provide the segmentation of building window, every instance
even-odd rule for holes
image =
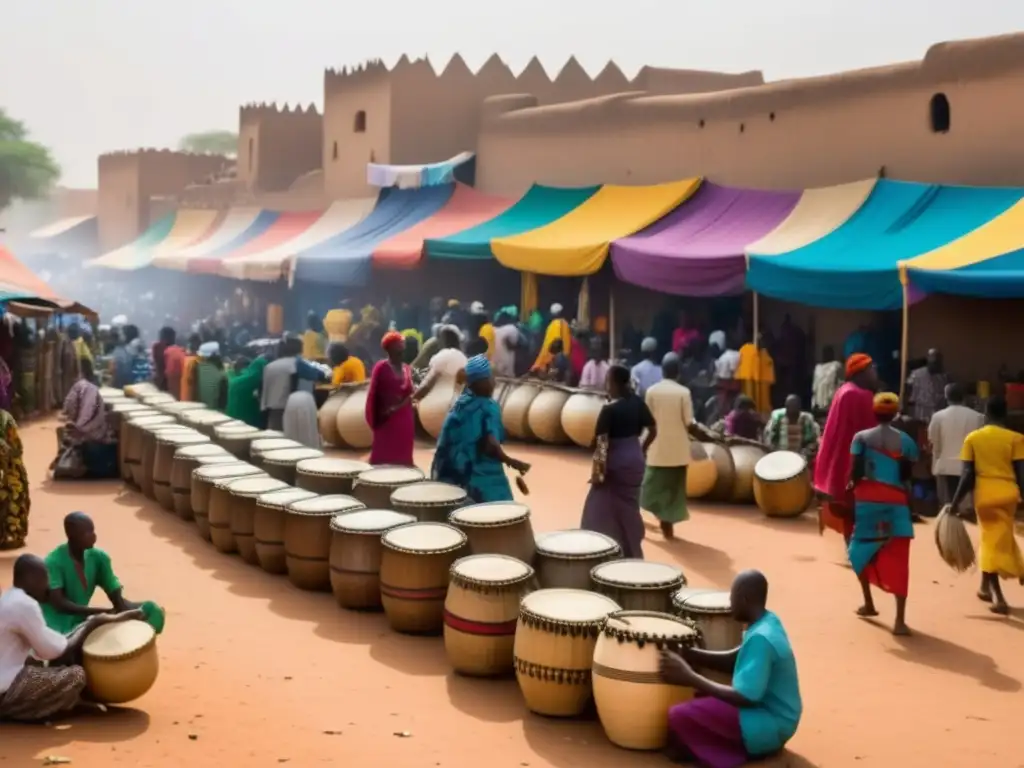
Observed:
[[[354,133],[365,133],[367,120],[366,111],[361,110],[356,113],[354,121]]]
[[[334,140],[332,148],[332,160],[337,161],[339,154],[338,142]]]
[[[248,170],[252,171],[253,166],[254,148],[254,139],[250,137],[248,140]]]
[[[945,133],[949,132],[951,124],[951,110],[949,101],[946,95],[942,93],[937,93],[931,98],[930,105],[930,114],[931,130],[935,133]]]

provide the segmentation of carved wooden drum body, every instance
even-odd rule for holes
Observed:
[[[282,575],[287,573],[287,566],[285,550],[285,516],[287,507],[292,503],[317,497],[313,493],[299,489],[289,488],[264,494],[257,498],[254,510],[254,548],[258,563],[263,570],[269,573]]]
[[[365,509],[334,516],[331,520],[330,579],[332,592],[341,607],[357,610],[373,610],[381,608],[380,573],[382,554],[382,535],[393,528],[417,522],[414,516],[389,510]]]
[[[401,487],[420,482],[425,479],[422,471],[415,467],[391,466],[376,466],[362,472],[356,478],[353,489],[353,495],[361,501],[369,509],[386,509],[391,508],[391,497],[394,491]]]
[[[529,506],[516,502],[489,502],[461,507],[450,514],[450,522],[465,533],[468,538],[470,553],[475,554],[503,554],[528,563],[533,563],[536,546]]]
[[[331,587],[330,570],[330,553],[332,540],[331,525],[332,518],[366,508],[353,497],[342,495],[315,497],[294,502],[285,509],[284,543],[287,569],[289,581],[300,589],[312,591],[329,591]]]

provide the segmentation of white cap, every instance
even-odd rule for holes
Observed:
[[[473,301],[470,307],[471,314],[476,315],[480,315],[485,314],[485,309],[483,303],[479,301]]]
[[[657,348],[657,342],[655,338],[651,337],[647,337],[642,340],[641,346],[641,351],[645,353],[654,352]]]
[[[219,343],[215,341],[209,341],[201,345],[198,351],[198,356],[201,358],[207,358],[220,354]]]
[[[551,305],[550,312],[552,315],[556,315],[560,314],[563,310],[563,306],[559,303],[555,303]]]

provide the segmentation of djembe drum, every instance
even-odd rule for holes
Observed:
[[[105,704],[123,704],[139,698],[149,691],[155,682],[159,672],[159,661],[156,644],[156,633],[151,625],[143,621],[131,620],[101,626],[87,636],[82,647],[82,661],[89,690],[96,701]]]
[[[456,561],[451,568],[449,585],[444,607],[444,640],[446,653],[455,671],[465,675],[488,677],[504,675],[514,670],[513,649],[520,604],[523,597],[533,591],[534,570],[524,562],[504,555],[472,555]]]
[[[388,466],[377,466],[362,472],[357,476],[353,488],[353,495],[361,501],[369,509],[388,509],[391,505],[391,496],[397,488],[424,480],[424,473],[416,467]]]
[[[358,610],[381,609],[380,568],[382,553],[381,535],[395,527],[416,522],[415,517],[390,510],[364,509],[337,515],[331,519],[330,578],[332,592],[341,607]]]
[[[217,426],[231,423],[236,423],[236,420],[220,412],[211,410],[190,410],[182,413],[181,416],[182,423],[201,432],[212,438],[214,437],[214,431]]]
[[[251,441],[249,445],[250,455],[250,462],[256,466],[262,466],[262,458],[264,453],[279,450],[293,448],[303,448],[304,446],[297,441],[282,437],[274,437],[270,438],[258,438]]]
[[[438,523],[413,523],[388,530],[381,537],[383,548],[380,571],[380,584],[383,609],[393,630],[406,633],[438,633],[442,631],[444,619],[444,604],[448,587],[450,569],[455,560],[466,553],[466,537],[461,531],[449,525]]]
[[[397,511],[414,515],[419,522],[438,522],[447,523],[452,512],[465,504],[468,497],[467,493],[463,488],[446,483],[431,481],[422,481],[399,487],[392,492],[389,506]]]
[[[531,402],[527,414],[527,423],[529,431],[537,438],[547,444],[562,445],[568,443],[569,439],[562,425],[561,415],[564,407],[574,392],[569,388],[553,384],[546,384]]]
[[[228,423],[214,427],[213,440],[231,453],[244,460],[248,460],[248,446],[254,435],[262,433],[260,429],[244,423]]]
[[[285,512],[290,503],[315,498],[316,494],[299,489],[289,488],[272,492],[259,496],[256,501],[254,513],[254,548],[259,565],[265,572],[282,575],[287,573],[287,567],[284,543],[285,527]]]
[[[330,394],[318,411],[318,421],[319,431],[324,444],[332,447],[341,448],[347,447],[338,430],[337,423],[337,416],[341,406],[347,398],[350,392],[346,390],[340,390]]]
[[[367,462],[331,457],[301,459],[296,466],[295,486],[323,495],[331,495],[336,494],[351,495],[356,477],[362,472],[372,468]]]
[[[148,416],[159,416],[159,412],[134,401],[123,402],[111,406],[108,416],[108,423],[118,436],[118,450],[120,477],[125,481],[131,481],[132,477],[126,461],[128,441],[127,437],[128,417],[134,413],[137,417]]]
[[[814,495],[806,459],[798,453],[787,451],[777,451],[764,456],[758,460],[754,468],[753,494],[758,507],[769,517],[791,518],[799,516],[809,507]]]
[[[536,538],[536,549],[535,566],[540,586],[545,589],[560,588],[590,590],[592,586],[590,574],[593,568],[602,563],[621,558],[622,550],[619,544],[609,536],[593,531],[571,529],[540,534]]]
[[[597,593],[572,589],[541,589],[522,598],[514,642],[514,662],[517,680],[528,709],[538,714],[556,717],[575,717],[583,712],[591,696],[591,669],[597,637],[605,617],[621,608],[613,600]]]
[[[293,486],[296,484],[296,469],[299,462],[304,460],[324,457],[323,450],[302,447],[300,448],[288,448],[265,452],[261,456],[261,468],[268,474]]]
[[[704,442],[700,443],[708,456],[716,465],[716,480],[713,488],[706,498],[716,501],[727,501],[731,499],[736,477],[736,467],[731,452],[728,447],[715,443]]]
[[[450,516],[450,522],[465,533],[468,538],[470,553],[475,554],[503,554],[532,564],[536,547],[535,538],[530,518],[530,509],[526,505],[515,502],[491,502],[466,506],[456,510]]]
[[[191,498],[194,520],[201,537],[208,541],[212,541],[209,523],[209,510],[216,482],[237,478],[265,475],[263,471],[253,465],[235,461],[235,463],[205,465],[197,467],[192,473],[191,482]],[[229,510],[219,515],[220,518],[230,520]],[[225,492],[221,501],[226,507],[227,497]]]
[[[125,451],[125,463],[130,473],[132,482],[137,486],[141,486],[143,474],[142,466],[143,452],[143,429],[150,426],[175,424],[174,417],[167,415],[152,415],[140,416],[133,418],[133,414],[129,413],[127,421],[123,423],[126,428]]]
[[[176,451],[173,459],[170,480],[172,500],[175,513],[183,520],[190,521],[194,519],[191,498],[191,478],[193,470],[202,465],[217,464],[239,463],[238,459],[225,451],[220,446],[207,442],[195,445],[182,447]]]
[[[373,434],[366,420],[365,413],[368,390],[368,383],[358,383],[360,384],[343,385],[343,389],[349,391],[348,395],[339,407],[336,417],[336,426],[339,438],[349,447],[356,450],[368,449],[372,446]]]
[[[152,485],[154,498],[168,511],[174,511],[174,502],[172,489],[171,476],[173,472],[174,460],[178,450],[185,447],[192,447],[211,443],[209,438],[198,433],[192,434],[173,432],[164,432],[157,435],[157,442],[152,477]]]
[[[754,445],[746,444],[734,444],[729,447],[735,468],[735,477],[733,485],[731,500],[736,503],[751,503],[754,499],[753,485],[754,481],[754,469],[757,463],[765,454],[766,450]]]
[[[739,647],[743,638],[744,626],[732,617],[730,592],[715,590],[698,590],[691,594],[673,596],[673,610],[680,616],[693,622],[701,631],[703,645],[707,650],[718,651],[731,651]]]
[[[330,524],[333,517],[365,508],[362,504],[353,497],[341,495],[315,497],[291,503],[285,510],[284,521],[284,541],[288,580],[299,589],[314,591],[327,591],[331,589],[330,570],[330,556],[332,537]]]
[[[681,569],[671,565],[638,559],[622,559],[601,564],[594,567],[590,574],[595,590],[613,599],[626,610],[670,612],[672,608],[672,594],[681,587],[686,585],[686,580]]]
[[[659,612],[623,610],[607,615],[594,649],[593,660],[593,692],[599,718],[608,739],[617,746],[635,750],[657,750],[665,747],[668,733],[667,713],[671,707],[692,699],[695,693],[694,688],[671,685],[662,681],[659,669],[661,649],[677,649],[697,646],[699,633],[690,623],[671,615]]]
[[[253,477],[233,479],[225,484],[230,498],[228,506],[229,512],[228,526],[225,531],[221,519],[214,520],[214,506],[211,502],[209,519],[212,541],[219,551],[229,553],[236,550],[245,562],[255,565],[259,565],[255,549],[255,507],[257,499],[262,495],[290,488],[284,482],[268,477],[257,476]]]

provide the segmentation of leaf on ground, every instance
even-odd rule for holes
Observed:
[[[67,757],[52,755],[44,757],[42,765],[47,766],[72,764],[72,760]]]

